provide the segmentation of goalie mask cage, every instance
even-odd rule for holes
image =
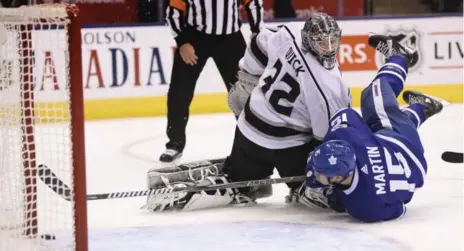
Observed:
[[[49,5],[45,4],[6,9],[0,7],[0,251],[9,250],[87,250],[87,224],[84,135],[83,98],[80,24],[78,20],[78,8],[74,5]],[[48,188],[37,176],[37,167],[40,163],[46,165],[63,180],[73,188],[73,192],[71,202],[65,200]]]

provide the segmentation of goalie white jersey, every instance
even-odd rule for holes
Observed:
[[[254,89],[238,120],[238,126],[243,135],[260,146],[271,149],[280,149],[298,146],[307,143],[313,139],[322,140],[328,129],[330,117],[339,109],[351,106],[351,97],[348,86],[343,83],[340,71],[338,67],[328,70],[323,67],[312,54],[301,49],[301,32],[292,32],[287,26],[281,26],[277,31],[273,31],[264,29],[256,36],[251,41],[244,56],[240,62],[240,69],[254,75],[261,75],[258,86]]]

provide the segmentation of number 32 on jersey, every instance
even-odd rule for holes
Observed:
[[[273,69],[275,69],[275,73],[270,75],[262,80],[266,83],[261,88],[265,95],[271,89],[271,85],[275,87],[272,91],[269,97],[269,102],[276,112],[283,115],[287,116],[291,116],[293,108],[293,104],[301,93],[300,86],[297,80],[291,76],[287,71],[279,78],[281,74],[283,66],[282,62],[278,59],[274,65],[273,64]],[[282,99],[287,100],[290,104],[290,106],[285,106],[278,103]],[[286,85],[291,88],[288,92],[280,89],[282,85]]]

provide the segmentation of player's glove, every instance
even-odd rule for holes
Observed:
[[[347,212],[343,204],[337,195],[332,187],[322,187],[314,188],[308,187],[303,184],[300,188],[292,193],[285,198],[287,203],[293,202],[297,202],[302,204],[308,207],[313,208],[331,209],[337,212],[342,213]]]
[[[325,209],[330,208],[328,201],[327,195],[330,191],[332,189],[329,187],[323,187],[313,188],[305,186],[300,187],[299,198],[299,202],[309,207],[314,208],[320,208]]]
[[[346,211],[345,207],[344,207],[343,203],[340,198],[337,194],[336,192],[336,188],[332,188],[326,195],[327,197],[327,201],[330,208],[339,213],[345,213]]]
[[[325,209],[329,208],[329,206],[326,194],[331,187],[320,187],[314,188],[308,187],[305,183],[297,189],[294,189],[290,191],[289,195],[285,197],[286,203],[300,203],[308,207],[313,208],[319,208]]]
[[[315,180],[312,172],[310,171],[308,174],[308,178],[305,182],[299,189],[291,191],[289,196],[286,197],[286,202],[297,202],[302,204],[308,207],[313,208],[331,209],[337,212],[342,213],[346,211],[341,200],[337,195],[335,187],[329,186],[324,186]]]

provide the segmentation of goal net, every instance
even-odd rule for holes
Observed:
[[[85,175],[81,56],[80,41],[80,26],[77,19],[78,9],[73,5],[36,5],[8,9],[0,7],[0,251],[9,250],[87,250],[85,183]],[[64,199],[42,182],[48,178],[40,175],[37,169],[38,165],[45,165],[73,189],[71,202]]]

